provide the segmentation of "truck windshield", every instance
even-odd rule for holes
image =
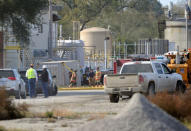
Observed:
[[[122,74],[135,74],[147,72],[153,72],[152,68],[150,64],[134,64],[130,65],[125,65],[122,70],[121,73]]]

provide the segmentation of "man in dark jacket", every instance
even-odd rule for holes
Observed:
[[[41,76],[42,87],[45,99],[46,98],[50,95],[48,93],[48,89],[49,75],[47,70],[47,66],[45,65],[43,65],[42,69],[43,67],[43,70]]]

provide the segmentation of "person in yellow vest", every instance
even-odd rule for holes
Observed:
[[[101,78],[101,73],[99,69],[99,67],[97,67],[95,77],[95,81],[97,86],[101,84],[100,82]]]
[[[26,72],[26,76],[28,79],[28,85],[30,98],[34,98],[36,96],[35,93],[35,85],[38,80],[38,78],[36,70],[33,68],[35,66],[32,64],[31,63],[30,67]]]

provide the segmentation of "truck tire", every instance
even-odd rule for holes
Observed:
[[[155,87],[154,83],[150,83],[148,89],[148,95],[150,96],[154,96],[156,94],[155,91]]]
[[[109,96],[111,104],[112,103],[118,103],[119,101],[119,95],[115,94],[110,94]]]
[[[186,87],[182,81],[178,81],[176,87],[176,92],[177,94],[181,94],[185,93]]]

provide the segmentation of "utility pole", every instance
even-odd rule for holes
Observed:
[[[121,58],[120,55],[120,41],[119,44],[119,50],[118,54],[119,54],[118,58],[120,59]]]
[[[105,37],[104,44],[104,53],[105,57],[104,55],[105,59],[105,65],[104,63],[105,67],[106,68],[104,68],[106,72],[107,66],[107,44],[106,46],[107,42]]]
[[[48,57],[51,58],[52,58],[52,24],[53,20],[52,15],[52,0],[49,0],[49,28],[48,41]]]
[[[189,49],[188,44],[188,13],[189,12],[185,11],[186,15],[185,13],[186,17],[186,44],[187,50],[188,52],[188,47]]]
[[[116,58],[116,44],[114,40],[114,58]]]
[[[124,42],[124,60],[126,56],[126,47]]]
[[[105,60],[105,72],[107,69],[107,40],[111,39],[108,37],[106,37],[104,41],[104,48]]]

